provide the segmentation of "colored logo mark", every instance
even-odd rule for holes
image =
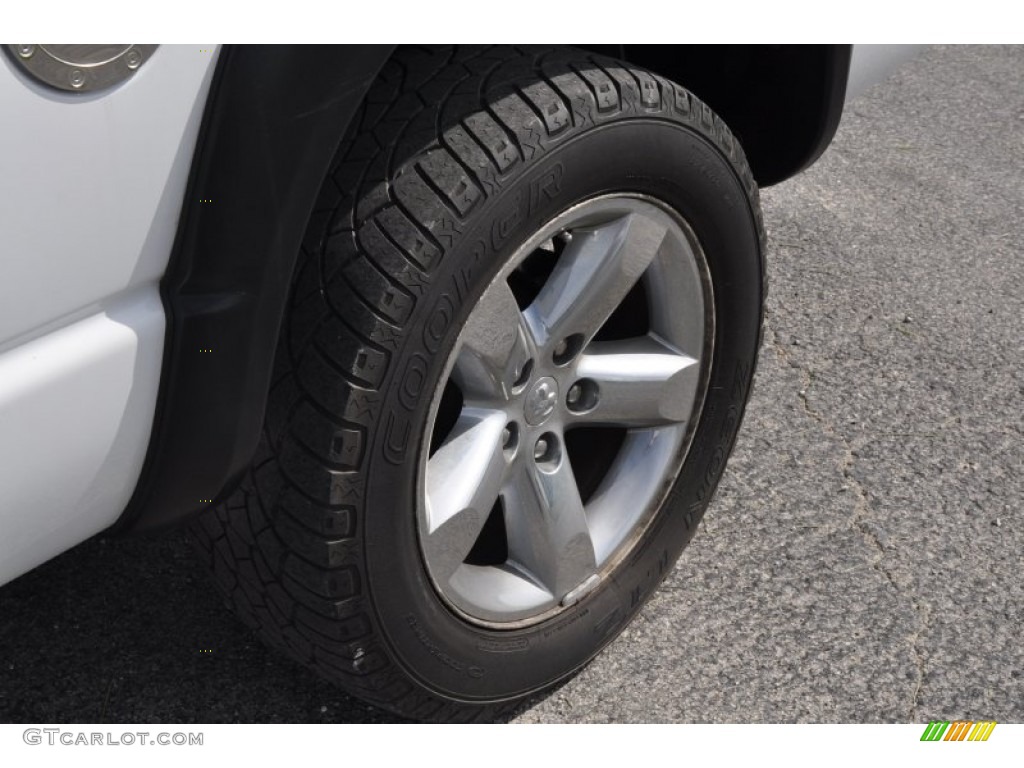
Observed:
[[[921,737],[920,741],[987,741],[997,723],[993,721],[981,721],[977,722],[969,721],[930,721]]]

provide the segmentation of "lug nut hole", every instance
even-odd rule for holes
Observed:
[[[599,388],[596,382],[591,379],[581,379],[573,384],[566,392],[566,408],[573,413],[583,413],[592,410],[597,404],[599,400]]]
[[[513,458],[518,448],[520,435],[518,424],[514,422],[509,422],[505,427],[502,438],[503,442],[503,450],[507,459]]]
[[[521,370],[517,374],[512,386],[513,392],[518,392],[522,390],[530,380],[534,366],[534,362],[532,358],[526,361]]]
[[[569,363],[578,355],[582,348],[584,339],[581,334],[573,334],[557,343],[552,352],[552,359],[555,365],[559,366],[563,366]]]
[[[561,444],[557,435],[551,432],[547,432],[540,436],[537,440],[534,447],[534,461],[543,469],[554,469],[558,465],[561,455]]]

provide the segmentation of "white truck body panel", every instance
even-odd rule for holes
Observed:
[[[218,49],[212,46],[161,46],[133,78],[114,88],[87,94],[61,93],[33,81],[6,56],[0,56],[0,303],[0,584],[108,527],[121,514],[135,487],[149,441],[160,378],[165,318],[157,287],[170,255]]]

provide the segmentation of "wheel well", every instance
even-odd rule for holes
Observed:
[[[160,287],[167,319],[160,391],[146,460],[132,500],[114,528],[124,531],[166,526],[226,495],[248,467],[259,440],[278,335],[291,275],[328,162],[377,74],[393,51],[393,46],[226,46],[220,55],[197,143],[174,248]],[[759,184],[779,182],[812,162],[828,146],[841,114],[850,51],[848,46],[589,46],[591,50],[619,58],[679,82],[710,104],[741,139]],[[221,199],[215,211],[198,203],[202,197]],[[217,355],[197,354],[202,348],[217,348]]]
[[[795,174],[815,161],[831,141],[841,117],[851,53],[850,45],[602,45],[579,47],[621,59],[677,82],[710,106],[727,124],[741,142],[756,179],[761,186],[777,183]]]

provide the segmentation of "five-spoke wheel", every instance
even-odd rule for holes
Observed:
[[[435,397],[424,464],[419,532],[427,569],[439,593],[468,619],[487,624],[526,624],[573,604],[595,587],[643,530],[682,465],[690,426],[703,399],[702,375],[711,352],[713,305],[702,252],[680,217],[652,200],[623,195],[600,197],[574,207],[535,234],[488,287],[470,315],[450,357],[443,382]]]

